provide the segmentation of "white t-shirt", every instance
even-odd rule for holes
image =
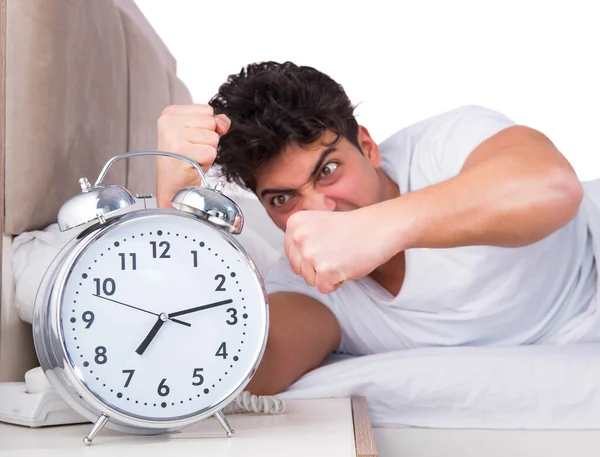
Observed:
[[[339,321],[342,331],[341,352],[358,355],[421,347],[467,345],[514,345],[581,340],[583,316],[599,315],[597,302],[598,274],[592,246],[592,237],[583,208],[574,220],[556,232],[535,244],[518,248],[475,246],[446,249],[410,249],[406,251],[406,273],[401,292],[395,297],[369,277],[347,282],[333,294],[321,294],[316,288],[308,286],[300,276],[294,274],[286,257],[268,274],[265,283],[268,292],[293,291],[313,297],[331,309]],[[399,186],[402,195],[453,177],[459,173],[467,157],[481,142],[515,123],[499,113],[477,106],[465,106],[428,119],[401,130],[381,144],[382,168]],[[600,338],[600,330],[595,337]]]

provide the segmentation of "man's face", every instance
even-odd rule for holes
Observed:
[[[261,169],[257,175],[257,184],[256,193],[271,218],[280,229],[285,230],[288,218],[298,210],[348,211],[380,202],[385,198],[385,194],[380,163],[379,149],[364,127],[359,127],[358,142],[361,147],[361,151],[345,138],[341,138],[335,145],[328,146],[335,138],[335,134],[327,130],[319,140],[309,145],[303,145],[292,143],[286,146],[282,153]]]

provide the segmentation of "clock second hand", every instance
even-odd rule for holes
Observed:
[[[92,294],[93,296],[109,301],[125,306],[131,308],[154,315],[159,317],[162,315],[160,314],[156,313],[124,303],[116,300],[101,296],[96,294]],[[190,327],[191,327],[191,324],[187,322],[176,319],[172,319],[169,317],[167,318],[176,323]]]

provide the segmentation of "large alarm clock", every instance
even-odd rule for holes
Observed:
[[[81,192],[63,205],[57,216],[60,230],[80,230],[55,258],[45,275],[36,298],[33,320],[34,344],[40,363],[49,381],[71,407],[95,425],[83,441],[88,445],[102,427],[126,433],[157,434],[180,429],[214,414],[230,437],[233,432],[221,410],[240,393],[250,380],[263,355],[268,332],[268,306],[262,279],[252,260],[233,236],[243,229],[243,217],[240,208],[221,192],[221,182],[213,190],[198,164],[184,156],[160,151],[140,151],[118,155],[107,162],[93,187],[85,178],[80,178]],[[124,187],[101,184],[109,167],[118,160],[141,155],[162,155],[183,160],[195,167],[202,179],[202,186],[182,189],[172,200],[173,209],[147,208],[127,211],[137,200]]]

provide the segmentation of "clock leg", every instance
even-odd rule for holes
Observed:
[[[105,425],[108,421],[109,417],[102,413],[101,416],[97,420],[93,426],[89,434],[83,440],[84,444],[87,446],[91,445],[93,439],[96,435]]]
[[[230,438],[234,436],[234,430],[232,429],[222,411],[215,412],[215,416],[219,422],[226,432],[228,437]]]

